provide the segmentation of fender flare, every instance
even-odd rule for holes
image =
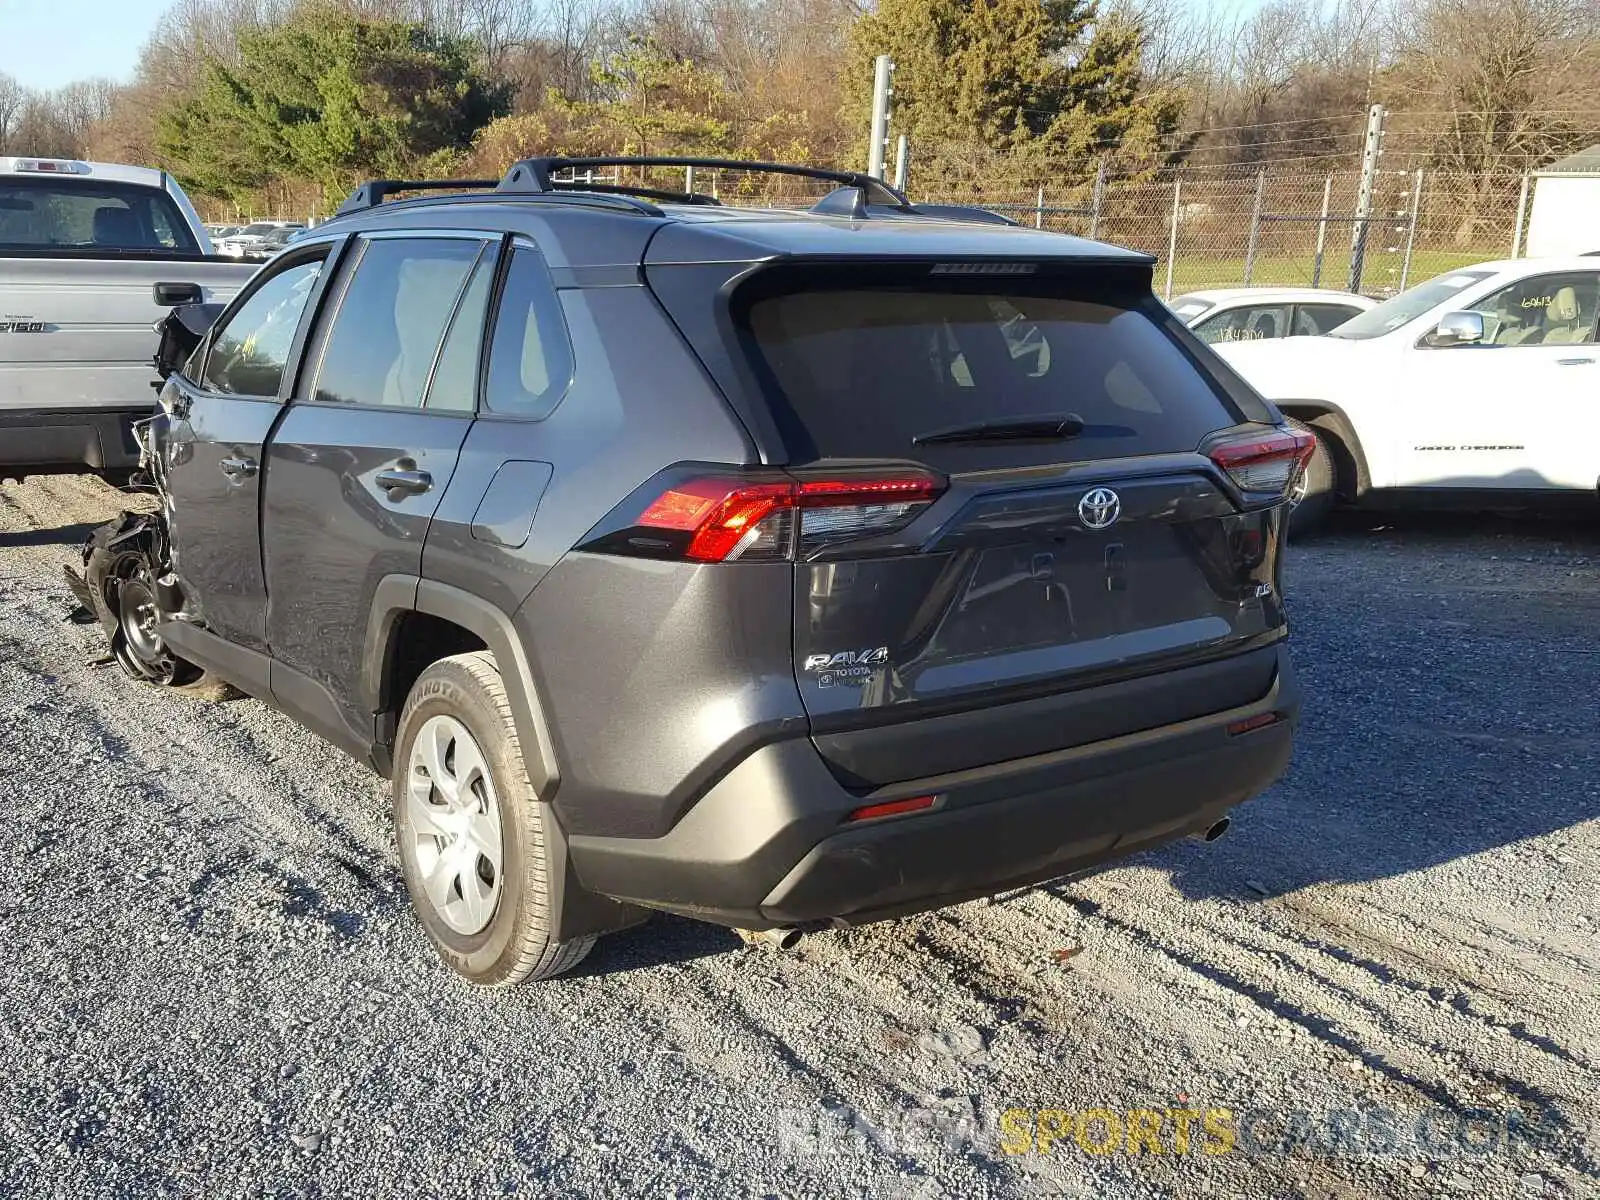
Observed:
[[[1371,476],[1364,450],[1352,423],[1342,408],[1333,402],[1322,400],[1281,400],[1273,403],[1286,416],[1329,433],[1342,446],[1345,453],[1341,455],[1335,446],[1334,454],[1341,478],[1349,481],[1353,489],[1346,499],[1357,500],[1372,488]]]
[[[388,575],[376,584],[370,609],[361,682],[361,703],[380,720],[390,706],[396,637],[405,614],[414,611],[447,620],[477,636],[496,658],[502,675],[530,783],[542,798],[551,796],[560,780],[548,724],[538,697],[529,662],[509,616],[492,603],[460,588],[407,575]],[[376,729],[378,742],[392,742],[394,729]]]

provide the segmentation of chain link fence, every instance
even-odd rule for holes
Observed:
[[[1169,298],[1194,290],[1247,285],[1268,285],[1349,289],[1380,297],[1464,265],[1518,254],[1530,176],[1520,172],[1487,175],[1427,170],[1380,170],[1375,177],[1370,213],[1364,221],[1358,214],[1360,169],[1309,170],[1301,163],[1270,165],[1258,170],[1185,168],[1152,180],[1117,181],[1078,162],[1060,164],[1060,176],[1084,181],[1062,186],[1023,187],[1005,179],[1014,165],[998,154],[962,183],[935,189],[918,188],[914,168],[910,196],[918,202],[978,205],[1028,225],[1135,248],[1157,257],[1155,288]],[[627,182],[674,190],[688,188],[737,206],[809,208],[829,187],[816,181],[725,169],[651,168],[585,173],[572,181],[616,185]]]
[[[912,189],[914,200],[979,205],[1038,228],[1090,237],[1148,252],[1159,260],[1155,284],[1168,297],[1199,289],[1246,285],[1314,286],[1355,290],[1380,297],[1466,264],[1512,255],[1520,243],[1518,224],[1524,201],[1524,175],[1486,176],[1422,170],[1377,172],[1369,217],[1362,221],[1357,206],[1361,178],[1359,170],[1312,171],[1265,168],[1255,171],[1187,171],[1149,182],[1106,182],[1103,177],[1068,188],[1007,189],[981,185],[926,194]]]

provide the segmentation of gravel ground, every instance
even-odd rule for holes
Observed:
[[[203,704],[140,688],[103,665],[96,630],[72,624],[60,567],[121,498],[87,479],[0,485],[0,774],[11,783],[0,848],[13,880],[0,896],[1,1193],[46,1196],[486,1194],[979,1196],[1592,1196],[1600,1192],[1597,1122],[1600,818],[1596,638],[1600,529],[1490,520],[1353,521],[1294,551],[1288,580],[1307,709],[1293,772],[1212,847],[1187,842],[1082,880],[859,931],[811,935],[789,956],[744,949],[729,932],[667,918],[602,943],[577,976],[498,995],[458,985],[432,957],[406,906],[378,779],[258,702]],[[1234,1133],[1177,1149],[1175,1115],[1152,1145],[1117,1141],[1105,1116],[1077,1130],[1072,1112],[1213,1111]],[[1043,1122],[1069,1131],[1046,1152],[1027,1151],[1036,1118],[1004,1110],[1064,1109]]]

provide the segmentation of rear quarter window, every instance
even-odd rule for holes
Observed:
[[[810,457],[951,459],[949,468],[1013,465],[1191,450],[1208,434],[1238,421],[1192,360],[1154,320],[1155,301],[1146,294],[1111,295],[1040,280],[1019,288],[1010,285],[894,287],[815,287],[753,299],[742,318],[787,436]],[[1069,443],[917,446],[916,436],[971,423],[1071,414],[1083,419],[1085,432]]]

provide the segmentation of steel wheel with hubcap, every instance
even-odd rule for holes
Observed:
[[[482,986],[503,986],[559,974],[577,964],[593,945],[593,936],[557,940],[553,882],[563,874],[551,860],[556,839],[550,807],[530,783],[498,664],[490,653],[480,651],[443,658],[426,667],[412,685],[397,727],[392,778],[392,800],[401,864],[412,903],[424,931],[443,961],[466,980]]]
[[[412,743],[406,792],[409,834],[426,898],[446,925],[461,935],[474,935],[488,925],[500,897],[503,874],[503,849],[499,803],[483,753],[465,726],[452,716],[438,714],[425,722]]]

